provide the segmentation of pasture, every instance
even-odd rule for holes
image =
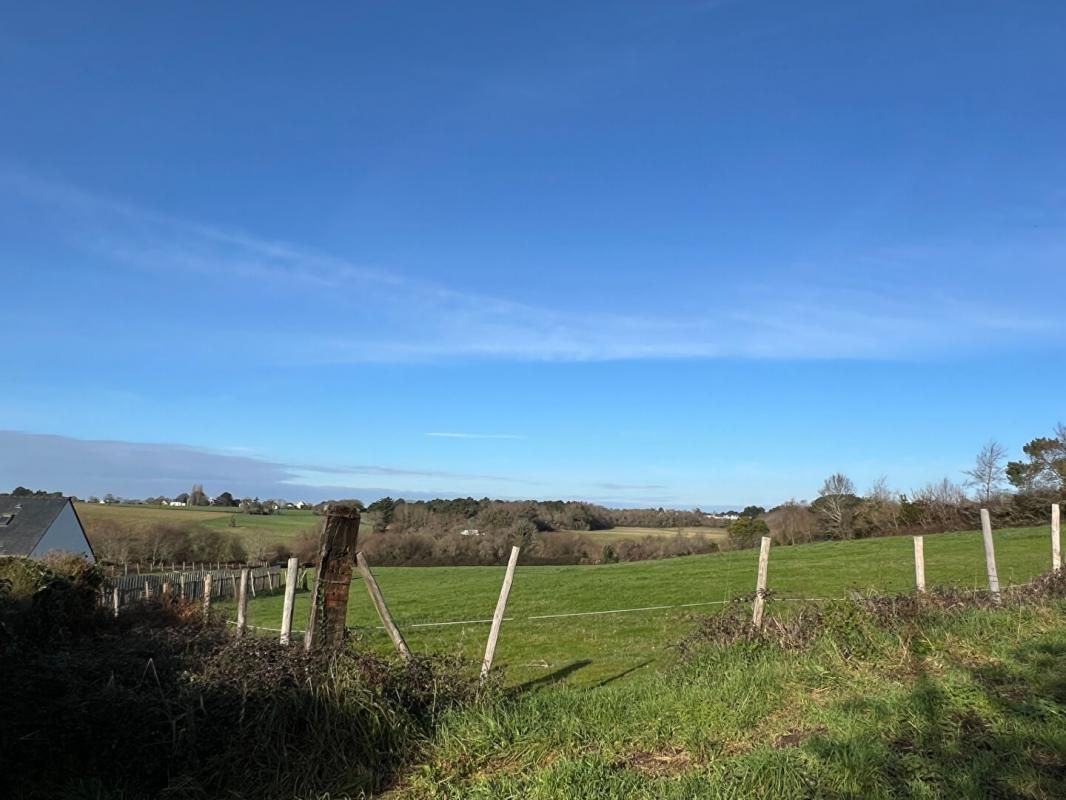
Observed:
[[[217,507],[176,507],[129,504],[93,504],[81,502],[75,506],[91,540],[94,532],[104,524],[111,523],[136,536],[145,533],[151,526],[161,523],[183,525],[195,524],[216,530],[223,530],[238,536],[248,549],[253,549],[258,545],[269,545],[275,543],[294,544],[306,530],[314,524],[316,518],[310,510],[287,510],[271,515],[250,515],[233,508]]]
[[[588,537],[599,543],[610,544],[627,540],[638,540],[650,536],[658,537],[665,536],[703,536],[711,540],[720,542],[729,539],[725,528],[699,527],[659,528],[627,526],[620,526],[611,529],[587,531],[573,530],[564,532]]]
[[[588,566],[518,566],[496,659],[511,686],[561,682],[586,687],[625,681],[655,670],[675,655],[669,649],[696,616],[714,612],[732,598],[753,594],[758,551],[748,550],[656,561]],[[413,651],[453,653],[479,661],[503,574],[503,567],[374,568],[374,572],[395,618]],[[773,548],[769,564],[770,614],[789,606],[789,598],[840,597],[849,591],[908,592],[915,585],[911,537],[882,538]],[[985,587],[985,571],[982,541],[978,531],[925,536],[926,577],[929,586]],[[999,530],[994,534],[1001,585],[1026,582],[1050,567],[1049,527]],[[390,646],[359,578],[352,585],[348,620],[368,647],[386,652]],[[249,624],[273,629],[280,626],[282,598],[270,595],[249,603]],[[302,628],[308,613],[308,593],[297,594],[295,628]]]

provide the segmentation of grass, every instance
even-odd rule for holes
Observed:
[[[140,534],[157,523],[196,524],[213,529],[231,532],[239,537],[246,547],[254,548],[257,544],[295,543],[303,532],[313,525],[316,518],[310,510],[286,510],[276,515],[248,515],[231,508],[215,507],[167,507],[163,506],[77,503],[77,511],[91,539],[95,526],[104,522],[116,523],[133,534]],[[230,527],[231,519],[236,523],[236,527]]]
[[[458,710],[445,717],[421,763],[388,798],[403,798],[527,798],[534,800],[593,797],[603,800],[699,800],[719,798],[1057,798],[1066,792],[1066,608],[1061,600],[1045,605],[939,614],[882,628],[860,614],[854,604],[841,603],[833,627],[805,651],[787,651],[768,643],[746,642],[707,648],[685,663],[674,660],[633,679],[593,689],[539,684],[492,704]]]
[[[748,550],[659,561],[590,566],[518,567],[495,663],[505,668],[508,685],[563,681],[579,688],[633,680],[653,672],[675,656],[669,649],[694,616],[714,610],[714,605],[535,620],[533,616],[723,601],[753,592],[758,551]],[[475,661],[481,658],[488,626],[483,622],[436,627],[413,627],[421,623],[489,619],[495,605],[503,573],[502,567],[434,567],[430,568],[381,568],[373,570],[394,616],[414,651],[458,654]],[[838,597],[850,589],[903,592],[913,588],[913,557],[910,537],[885,538],[774,548],[769,562],[769,587],[779,597]],[[975,531],[925,537],[926,574],[928,585],[985,586],[985,571],[981,536]],[[1048,527],[996,531],[996,553],[1002,585],[1024,582],[1050,567]],[[348,617],[350,627],[358,628],[368,647],[387,651],[389,644],[358,578],[353,584]],[[250,602],[249,624],[274,628],[280,625],[282,597],[269,595]],[[302,628],[308,613],[308,594],[297,594],[295,627]]]

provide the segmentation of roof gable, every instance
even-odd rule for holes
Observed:
[[[29,556],[52,524],[70,501],[69,498],[16,497],[9,495],[0,495],[0,556]]]

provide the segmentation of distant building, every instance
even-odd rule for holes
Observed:
[[[38,558],[50,551],[64,551],[86,556],[91,561],[95,561],[95,557],[80,520],[70,498],[18,497],[0,494],[0,557],[7,556]]]

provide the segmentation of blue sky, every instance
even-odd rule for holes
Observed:
[[[0,343],[6,356],[0,406],[0,487],[22,483],[77,493],[174,494],[196,479],[212,491],[313,498],[357,494],[565,497],[629,505],[734,505],[813,497],[826,473],[845,470],[861,488],[882,475],[902,491],[961,471],[990,436],[1014,450],[1066,417],[1066,235],[1066,6],[1057,2],[710,2],[475,4],[92,4],[0,6]]]

